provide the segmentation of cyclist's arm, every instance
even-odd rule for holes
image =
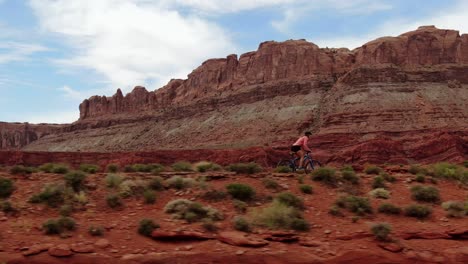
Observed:
[[[307,136],[304,140],[303,146],[305,151],[307,152],[311,152],[311,150],[308,146],[308,139]]]

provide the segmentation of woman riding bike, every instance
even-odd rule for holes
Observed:
[[[304,170],[303,166],[304,156],[306,152],[311,152],[311,150],[308,146],[308,142],[312,134],[311,132],[307,131],[304,136],[301,137],[292,145],[291,150],[293,152],[297,155],[299,155],[300,159],[298,170]]]

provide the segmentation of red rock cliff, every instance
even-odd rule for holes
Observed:
[[[41,124],[37,125],[25,123],[12,123],[0,122],[0,150],[5,150],[16,149],[21,148],[42,137],[46,135],[51,134],[57,132],[62,125],[57,125]]]

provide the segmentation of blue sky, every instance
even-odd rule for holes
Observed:
[[[129,93],[135,85],[142,85],[153,91],[162,86],[172,78],[183,78],[206,59],[226,56],[233,53],[239,54],[257,49],[259,43],[268,40],[306,39],[323,47],[347,47],[352,49],[380,36],[395,36],[414,29],[421,25],[435,25],[440,28],[455,29],[468,34],[468,0],[425,1],[377,0],[201,0],[0,0],[0,121],[40,123],[69,123],[77,120],[79,116],[78,106],[81,101],[93,95],[112,95],[118,87]]]

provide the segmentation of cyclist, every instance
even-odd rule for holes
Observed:
[[[297,155],[299,155],[300,159],[298,171],[303,169],[303,164],[304,156],[306,152],[311,152],[311,150],[308,146],[308,142],[312,134],[311,132],[307,131],[304,136],[301,137],[292,145],[291,150],[293,152]]]

